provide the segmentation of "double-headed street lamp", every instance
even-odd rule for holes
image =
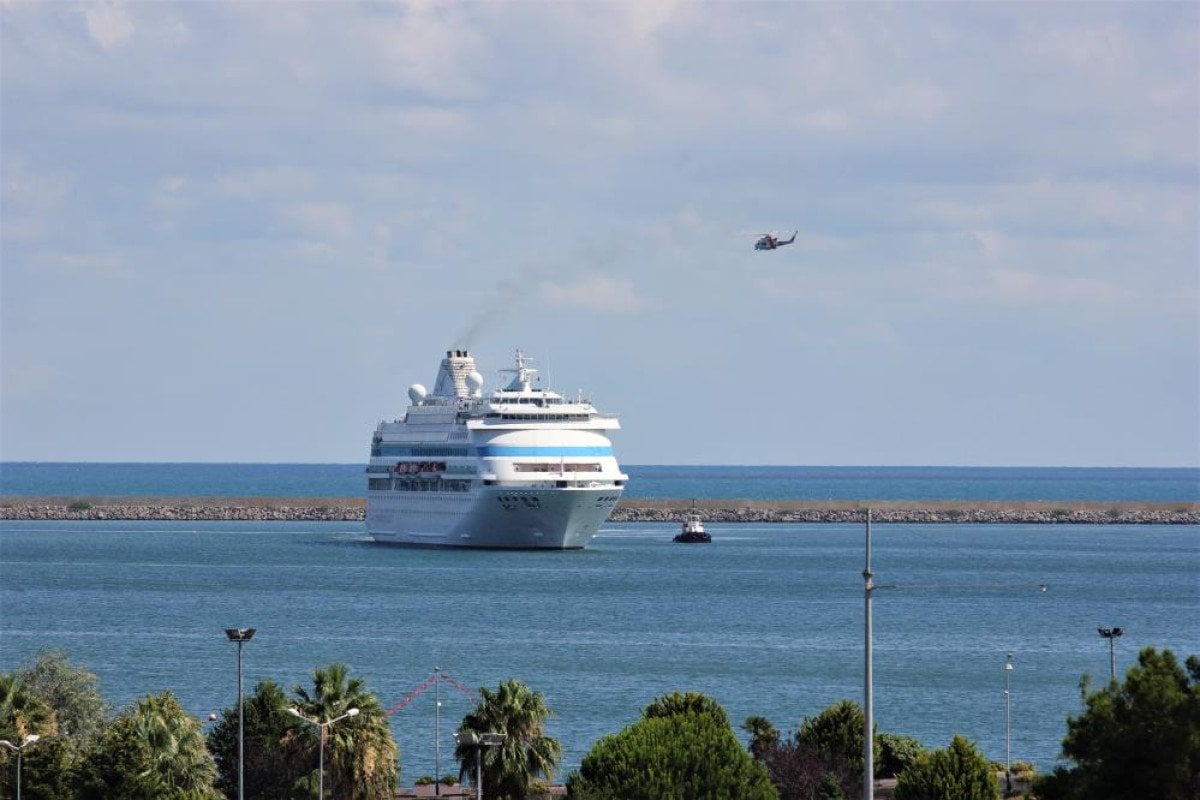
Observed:
[[[323,775],[323,759],[325,730],[336,722],[359,715],[360,711],[358,708],[349,708],[344,714],[324,722],[305,717],[298,708],[292,707],[287,709],[287,713],[317,728],[319,735],[319,800],[323,800],[323,790],[324,786]]]
[[[253,638],[256,628],[228,628],[225,632],[229,640],[237,643],[238,709],[238,800],[243,800],[244,794],[244,774],[243,770],[244,752],[243,697],[242,658],[242,648],[244,643],[249,641]]]
[[[486,732],[481,734],[468,731],[462,731],[453,735],[458,744],[473,748],[475,752],[476,780],[476,800],[482,800],[481,753],[485,747],[495,747],[503,744],[506,734]]]
[[[16,790],[15,796],[16,800],[20,800],[21,794],[21,762],[23,750],[38,741],[40,737],[36,734],[27,734],[19,745],[13,743],[7,740],[0,740],[0,745],[17,753]]]
[[[1122,628],[1118,627],[1099,627],[1098,632],[1101,637],[1108,639],[1110,647],[1110,680],[1116,681],[1115,666],[1115,655],[1114,640],[1122,636],[1124,632]]]

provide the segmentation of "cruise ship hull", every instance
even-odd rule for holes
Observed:
[[[367,529],[376,542],[395,545],[491,549],[570,550],[585,547],[608,517],[620,496],[621,488],[612,486],[556,488],[487,486],[470,493],[452,493],[372,492],[368,500]]]

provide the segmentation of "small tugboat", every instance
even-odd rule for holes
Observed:
[[[672,540],[677,543],[711,543],[711,535],[704,530],[701,515],[695,511],[695,501],[693,500],[692,511],[687,514],[682,524],[682,530]]]

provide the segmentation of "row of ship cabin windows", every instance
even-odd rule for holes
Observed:
[[[527,421],[585,421],[589,419],[589,415],[585,414],[557,414],[543,413],[521,414],[498,413],[492,412],[485,415],[487,419],[493,419]]]
[[[513,463],[514,472],[554,473],[567,472],[601,472],[603,467],[598,463],[567,463],[545,462],[537,462],[533,463]]]
[[[419,492],[466,492],[470,490],[471,480],[432,480],[401,478],[396,479],[372,478],[368,482],[368,489],[372,491],[385,491],[389,490]]]

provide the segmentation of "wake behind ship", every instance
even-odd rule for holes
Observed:
[[[569,400],[550,390],[532,387],[533,370],[518,349],[510,384],[483,396],[483,380],[467,350],[452,350],[443,358],[432,393],[416,383],[408,391],[411,404],[402,419],[380,422],[373,435],[367,475],[366,529],[377,542],[392,544],[484,548],[543,549],[578,549],[587,546],[616,504],[629,477],[620,471],[607,432],[619,429],[618,419],[601,415],[586,399]]]

